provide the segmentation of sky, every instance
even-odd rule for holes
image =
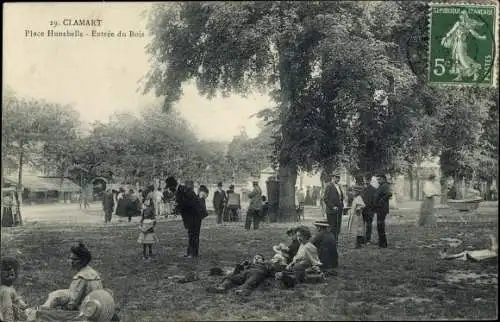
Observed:
[[[8,3],[4,4],[3,19],[3,84],[9,86],[20,95],[47,100],[63,104],[71,104],[79,112],[83,122],[91,122],[97,120],[106,121],[114,112],[127,112],[138,113],[141,107],[160,101],[153,94],[143,95],[138,91],[140,81],[146,74],[150,67],[145,49],[150,39],[146,26],[147,18],[141,13],[151,7],[146,3]],[[194,85],[185,85],[183,97],[175,106],[190,123],[192,128],[201,139],[228,141],[244,127],[251,138],[258,134],[258,120],[249,116],[271,105],[268,96],[257,94],[246,97],[232,96],[225,99],[220,96],[211,100],[200,97]],[[91,37],[92,30],[107,32],[125,31],[128,36],[130,30],[143,33],[145,37],[122,37],[106,38]],[[83,26],[63,26],[64,19],[102,19],[101,27]],[[50,29],[58,32],[78,30],[87,35],[83,38],[59,37],[48,37],[46,32]],[[51,21],[56,21],[58,26],[51,26]],[[34,36],[43,31],[45,36]]]

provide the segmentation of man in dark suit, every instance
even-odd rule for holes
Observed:
[[[178,184],[177,180],[173,177],[168,177],[166,180],[166,188],[170,190],[175,195],[176,211],[181,214],[184,226],[188,232],[188,238],[189,240],[187,250],[185,257],[198,257],[199,253],[199,239],[202,217],[199,200],[194,190],[188,187]]]
[[[325,192],[323,198],[324,203],[328,222],[330,226],[331,230],[335,237],[337,244],[338,242],[338,237],[340,233],[344,203],[344,197],[343,193],[339,184],[340,180],[340,174],[336,171],[332,176],[328,175],[326,178],[326,183]]]
[[[377,217],[378,244],[380,248],[387,248],[387,240],[385,230],[385,219],[389,212],[389,199],[393,196],[390,190],[390,186],[384,174],[378,174],[377,179],[379,186],[374,197],[374,206]]]
[[[374,201],[375,194],[377,190],[374,186],[367,182],[364,189],[362,193],[362,197],[365,204],[365,206],[362,211],[363,219],[365,227],[365,236],[364,243],[370,243],[371,241],[372,229],[374,216],[375,212]]]
[[[226,202],[227,202],[227,198],[226,194],[222,188],[222,182],[217,183],[217,189],[214,194],[213,199],[213,205],[215,212],[217,216],[217,223],[220,224],[222,223],[224,207]]]

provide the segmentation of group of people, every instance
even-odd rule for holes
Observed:
[[[318,220],[315,224],[318,232],[313,236],[308,227],[304,226],[289,229],[286,234],[292,239],[288,247],[283,243],[273,246],[274,255],[267,260],[263,254],[255,254],[251,260],[249,259],[237,264],[233,270],[224,276],[218,285],[206,288],[208,293],[223,293],[236,286],[236,294],[248,295],[266,280],[271,281],[276,279],[283,288],[290,288],[299,283],[323,281],[329,274],[334,275],[338,264],[338,256],[335,237],[329,228],[328,222]],[[215,268],[211,269],[211,275],[224,275],[222,269]]]
[[[20,264],[17,259],[10,257],[2,257],[1,262],[0,309],[0,321],[10,322],[23,321],[42,321],[46,322],[63,321],[119,321],[118,310],[112,291],[104,287],[100,274],[89,265],[92,259],[91,253],[83,243],[70,247],[70,257],[71,267],[75,273],[68,288],[56,290],[48,294],[46,301],[38,306],[29,306],[18,294],[14,286],[19,274]]]
[[[325,189],[322,200],[325,214],[331,230],[337,242],[341,231],[342,217],[345,211],[349,211],[348,231],[355,234],[355,247],[360,248],[363,244],[367,244],[371,243],[373,221],[376,218],[378,236],[378,246],[381,248],[387,248],[387,238],[385,228],[385,221],[389,211],[389,200],[392,196],[389,184],[385,175],[381,174],[374,176],[370,182],[365,182],[364,186],[357,185],[351,188],[351,194],[347,201],[347,209],[344,209],[344,203],[345,197],[339,184],[340,180],[340,173],[335,173],[325,177]]]
[[[217,217],[217,223],[220,224],[224,221],[234,222],[239,220],[239,216],[238,214],[241,209],[240,199],[240,195],[234,192],[234,185],[230,185],[228,190],[224,192],[222,182],[219,182],[213,197],[213,207]],[[268,211],[268,204],[265,196],[262,195],[262,191],[257,181],[252,181],[252,190],[248,193],[249,203],[246,216],[245,227],[248,231],[253,224],[254,229],[258,229],[260,222],[267,219]]]
[[[297,205],[299,205],[316,206],[321,196],[321,187],[315,186],[307,186],[306,191],[301,187],[295,187],[296,193],[296,199]]]
[[[139,189],[137,194],[134,189],[129,189],[128,192],[122,187],[117,191],[109,189],[104,193],[102,203],[104,214],[105,223],[110,223],[114,213],[117,217],[128,218],[128,222],[131,222],[132,217],[140,216],[145,208],[144,204],[146,200],[151,203],[151,205],[155,210],[155,216],[157,217],[164,213],[165,204],[168,200],[169,196],[163,192],[161,188],[154,189],[154,186],[150,186],[145,190]]]

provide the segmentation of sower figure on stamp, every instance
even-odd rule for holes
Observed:
[[[329,175],[325,177],[327,185],[326,185],[324,194],[323,199],[325,206],[325,211],[327,216],[327,220],[335,237],[337,244],[341,226],[342,221],[342,217],[344,205],[344,197],[341,189],[339,185],[340,178],[340,174],[336,171],[333,175]],[[332,178],[334,180],[332,183]]]

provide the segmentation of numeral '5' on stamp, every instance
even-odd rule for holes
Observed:
[[[430,35],[429,42],[429,62],[428,79],[431,84],[440,85],[473,85],[496,86],[496,78],[497,66],[496,62],[498,33],[498,5],[488,5],[443,3],[430,5],[429,26]]]

